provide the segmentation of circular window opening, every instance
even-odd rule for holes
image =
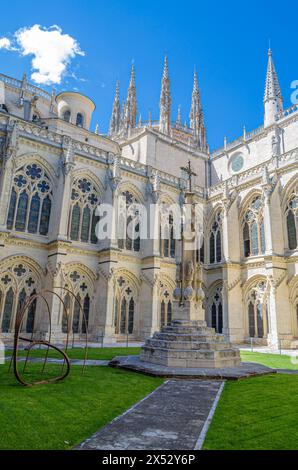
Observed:
[[[230,167],[233,172],[238,172],[243,168],[244,164],[244,159],[242,155],[237,155],[233,157],[230,164]]]

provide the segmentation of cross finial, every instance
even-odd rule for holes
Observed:
[[[194,172],[193,171],[191,167],[191,162],[192,161],[188,160],[188,164],[187,167],[180,167],[181,170],[185,172],[188,176],[189,188],[189,192],[192,192],[192,176],[196,176],[198,175]]]

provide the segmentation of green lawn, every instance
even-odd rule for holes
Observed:
[[[161,379],[105,367],[87,367],[83,376],[81,374],[81,367],[73,366],[69,377],[62,382],[31,387],[23,387],[17,383],[12,373],[8,374],[6,365],[0,365],[0,449],[68,449],[76,445],[141,399],[162,383]],[[28,369],[28,374],[35,375],[42,367],[38,364],[29,364]],[[49,365],[47,370],[51,376],[54,368],[59,366]]]
[[[296,364],[292,364],[290,356],[275,354],[269,354],[261,353],[246,351],[241,351],[241,360],[245,362],[254,362],[259,363],[272,368],[287,369],[298,370],[298,358],[296,358]]]
[[[135,347],[115,347],[111,348],[105,347],[103,348],[88,348],[87,358],[90,359],[106,360],[110,360],[114,357],[118,355],[123,355],[121,356],[139,354],[141,348]],[[83,359],[85,354],[85,349],[81,348],[69,348],[67,354],[72,359]],[[39,349],[38,347],[30,350],[30,357],[44,357],[47,349]],[[61,355],[53,349],[49,349],[49,353],[48,357],[55,358],[61,358]],[[23,350],[19,350],[18,356],[26,356],[27,352]],[[6,350],[6,356],[12,356],[12,351],[10,350]]]
[[[207,450],[213,449],[220,450],[242,450],[263,449],[298,450],[298,408],[297,404],[298,390],[298,375],[285,375],[279,374],[252,378],[235,382],[231,381],[226,384],[207,435],[203,448]]]

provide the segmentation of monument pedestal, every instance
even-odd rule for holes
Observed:
[[[200,321],[174,320],[170,326],[164,326],[160,332],[155,332],[151,338],[147,339],[145,344],[141,349],[140,360],[143,362],[178,368],[219,368],[234,367],[240,364],[240,355],[239,350],[232,348],[229,342],[226,342],[223,336],[216,334],[214,329],[207,327],[206,322]]]

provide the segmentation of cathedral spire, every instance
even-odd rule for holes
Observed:
[[[161,85],[160,106],[159,131],[165,134],[170,134],[171,105],[170,81],[168,70],[168,61],[167,56],[165,56],[164,63],[164,67]]]
[[[179,105],[178,108],[176,122],[176,127],[178,128],[182,128],[181,112],[181,105]]]
[[[113,105],[111,118],[110,123],[109,133],[110,135],[118,133],[120,129],[120,121],[121,117],[120,104],[120,84],[118,80],[117,79],[116,86],[116,91],[114,100]]]
[[[264,126],[267,127],[271,125],[278,120],[283,110],[283,100],[279,83],[278,78],[273,61],[271,48],[268,51],[268,61],[266,79],[265,86],[264,103],[265,111],[264,122]]]
[[[123,123],[123,129],[125,133],[127,133],[136,126],[137,108],[136,92],[135,79],[135,71],[134,64],[132,64],[130,81],[127,94],[127,97],[124,110]]]
[[[190,120],[190,127],[193,131],[193,139],[194,145],[198,147],[201,151],[206,151],[207,147],[206,135],[206,131],[204,123],[204,117],[202,108],[201,104],[200,95],[198,84],[197,74],[195,70],[194,76],[192,96],[190,114],[189,116]]]

